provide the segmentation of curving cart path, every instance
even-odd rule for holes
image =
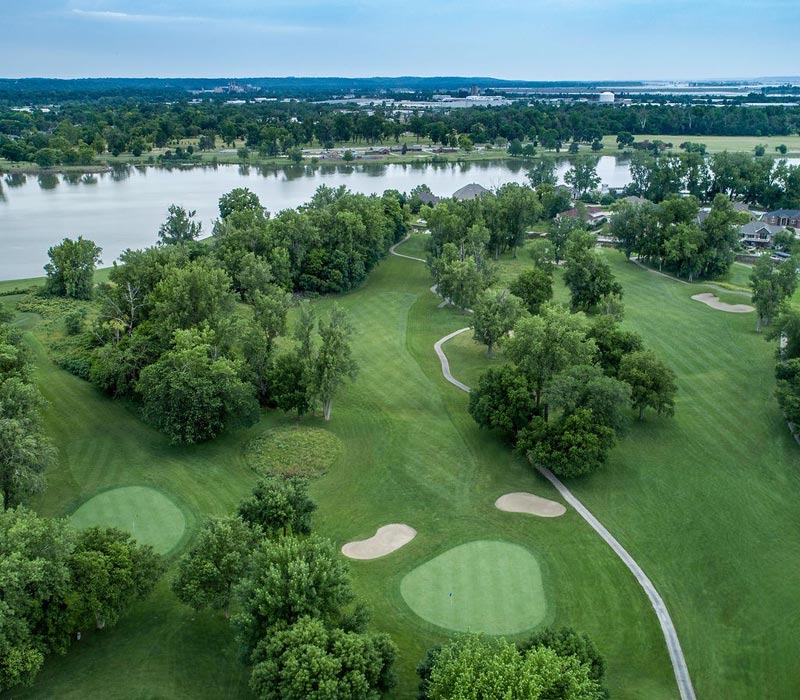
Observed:
[[[396,247],[401,244],[409,240],[410,234],[407,235],[407,236],[393,245],[389,248],[389,252],[394,255],[398,257],[420,262],[425,263],[427,260],[420,258],[411,256],[396,252]]]
[[[547,468],[539,467],[538,471],[552,484],[568,504],[572,506],[597,534],[606,542],[632,573],[648,597],[661,626],[679,690],[681,700],[695,700],[696,696],[676,630],[665,603],[651,581],[629,553],[607,529],[555,475]],[[470,392],[471,388],[454,378],[451,373],[448,360],[442,346],[445,342],[471,329],[467,327],[455,331],[438,340],[434,345],[434,349],[440,361],[444,378],[453,385],[466,392]],[[395,251],[396,246],[405,241],[408,237],[389,249],[392,254],[403,258],[425,262],[420,259],[400,254]]]

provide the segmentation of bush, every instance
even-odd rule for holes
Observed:
[[[64,319],[65,323],[65,328],[67,335],[71,336],[78,335],[83,329],[83,324],[86,313],[84,309],[75,309],[67,314]]]

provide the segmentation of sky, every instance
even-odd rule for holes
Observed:
[[[0,77],[141,77],[366,76],[435,75],[484,76],[524,80],[571,80],[712,79],[794,75],[800,72],[796,35],[800,17],[800,0],[402,0],[73,0],[0,0]]]

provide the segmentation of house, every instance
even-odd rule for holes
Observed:
[[[741,242],[746,246],[751,247],[763,248],[770,247],[776,234],[784,230],[784,227],[767,224],[757,221],[752,221],[745,224],[740,227]]]
[[[607,209],[597,206],[585,206],[583,209],[583,220],[590,226],[596,227],[608,222],[611,214]],[[573,208],[557,214],[558,217],[578,217],[580,213],[578,208]]]
[[[625,201],[632,205],[637,206],[648,204],[652,204],[651,200],[637,196],[626,196],[621,198],[621,201]]]
[[[476,183],[471,183],[459,189],[453,193],[452,197],[459,200],[471,200],[487,194],[491,194],[491,191]]]
[[[763,215],[761,219],[762,222],[770,225],[787,227],[800,228],[800,210],[780,209],[774,211],[768,212]]]
[[[422,204],[433,207],[440,201],[439,197],[428,192],[419,192],[416,196]]]
[[[732,206],[735,211],[742,213],[747,213],[749,216],[751,221],[755,221],[758,219],[758,215],[754,213],[751,209],[749,205],[743,202],[733,202]]]

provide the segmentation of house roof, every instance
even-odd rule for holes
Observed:
[[[640,205],[652,202],[648,199],[637,196],[627,196],[620,199],[634,205]]]
[[[441,199],[437,196],[427,192],[421,192],[417,194],[417,198],[423,203],[428,204],[437,204]]]
[[[750,212],[750,208],[749,205],[743,202],[732,202],[732,206],[735,211],[744,212]]]
[[[739,230],[742,235],[753,235],[765,229],[770,236],[773,236],[784,229],[784,227],[775,225],[765,224],[764,222],[749,222],[741,226]]]
[[[491,193],[491,191],[476,183],[471,183],[457,190],[452,196],[457,199],[462,200],[468,200]]]
[[[800,210],[796,209],[780,209],[765,213],[764,218],[776,217],[781,218],[800,218]]]

